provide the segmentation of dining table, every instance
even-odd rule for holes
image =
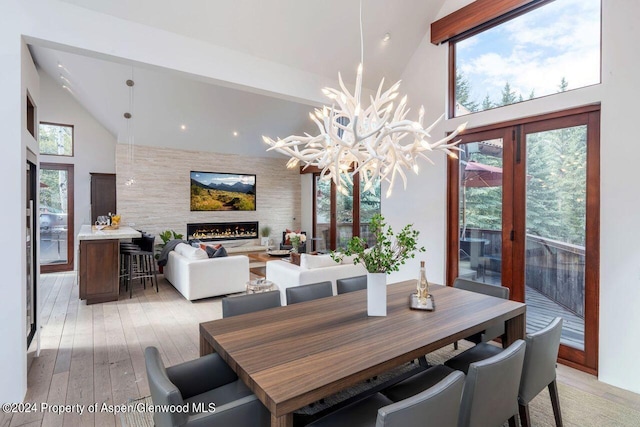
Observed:
[[[410,295],[415,292],[415,279],[391,284],[387,288],[387,316],[367,316],[367,290],[359,291],[207,322],[200,323],[200,354],[218,353],[253,392],[271,413],[271,426],[288,427],[293,425],[293,412],[303,407],[478,332],[497,322],[505,322],[505,333],[502,337],[502,345],[506,347],[516,340],[524,338],[526,304],[444,286],[432,285],[430,291],[435,301],[435,311],[414,310],[410,308]]]

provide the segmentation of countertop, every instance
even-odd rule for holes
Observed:
[[[130,227],[126,226],[122,226],[118,229],[114,230],[108,230],[92,231],[91,225],[82,225],[79,233],[77,237],[80,240],[94,240],[117,239],[137,238],[141,237],[141,233]]]

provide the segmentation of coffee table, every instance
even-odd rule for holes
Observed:
[[[256,252],[247,254],[250,261],[254,261],[265,264],[256,266],[250,268],[250,272],[258,276],[266,277],[266,263],[271,261],[280,260],[287,260],[282,257],[272,256],[267,252]]]

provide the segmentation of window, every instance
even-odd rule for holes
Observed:
[[[556,0],[496,25],[491,25],[484,31],[471,31],[451,40],[450,89],[450,116],[459,116],[533,99],[552,94],[600,83],[600,0]]]
[[[72,125],[68,125],[49,123],[40,123],[39,130],[39,146],[40,154],[46,155],[69,156],[73,156],[73,145],[74,129]]]

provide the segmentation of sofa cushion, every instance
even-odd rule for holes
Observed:
[[[216,258],[227,257],[228,255],[226,250],[224,247],[220,246],[215,252],[211,258]]]
[[[337,263],[332,259],[330,255],[319,255],[301,254],[300,263],[300,267],[304,269],[312,269],[330,267],[335,266],[340,264]]]
[[[195,260],[203,259],[207,259],[208,257],[207,253],[199,247],[193,247],[187,244],[181,243],[176,246],[174,250],[179,254],[183,256],[188,259]]]

